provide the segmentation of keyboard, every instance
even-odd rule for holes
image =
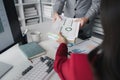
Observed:
[[[53,69],[53,64],[54,60],[47,56],[43,56],[45,57],[40,57],[39,62],[35,64],[33,65],[35,66],[30,66],[25,70],[22,72],[22,77],[18,80],[49,80],[50,77],[55,73]]]

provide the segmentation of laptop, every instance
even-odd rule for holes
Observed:
[[[9,64],[2,62],[0,62],[0,79],[9,71],[11,70],[13,66]]]

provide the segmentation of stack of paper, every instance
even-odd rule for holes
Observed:
[[[25,8],[25,17],[27,18],[32,16],[36,16],[37,15],[37,11],[34,6],[33,7]]]
[[[55,40],[59,38],[57,37],[56,37],[59,33],[60,31],[64,37],[69,41],[67,42],[74,43],[78,35],[79,29],[79,22],[75,22],[74,18],[70,18],[64,17],[62,15],[62,20],[56,20],[53,24],[52,28],[48,35],[48,37],[51,37],[52,36],[52,38],[56,39]],[[51,35],[52,33],[53,35]],[[55,35],[55,38],[54,37]]]
[[[39,18],[31,18],[26,20],[27,24],[27,25],[38,24],[39,22]]]
[[[51,18],[52,14],[52,6],[50,5],[44,5],[43,7],[44,11],[43,9],[44,17]]]
[[[28,25],[35,24],[39,23],[39,18],[38,13],[35,7],[33,6],[31,7],[25,8],[25,12],[26,24]]]
[[[38,1],[36,0],[23,0],[24,3],[36,2]]]

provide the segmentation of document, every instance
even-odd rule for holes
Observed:
[[[83,53],[87,54],[97,47],[101,44],[103,40],[95,37],[91,37],[91,38],[81,42],[80,44],[77,44],[71,47],[68,47],[68,51],[74,53]]]
[[[57,36],[59,33],[60,31],[64,37],[69,41],[67,42],[71,42],[74,43],[76,38],[77,38],[79,30],[79,22],[75,22],[75,18],[69,18],[62,16],[61,15],[62,19],[62,20],[57,19],[53,24],[51,30],[48,34],[48,37],[53,39],[53,37],[56,41],[58,38],[58,36]]]

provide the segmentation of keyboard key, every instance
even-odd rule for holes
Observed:
[[[54,60],[49,57],[45,56],[46,57],[41,57],[39,62],[34,65],[35,66],[29,66],[25,71],[24,70],[22,74],[23,76],[19,79],[17,80],[48,80],[48,79],[54,72],[53,68],[53,64]]]

